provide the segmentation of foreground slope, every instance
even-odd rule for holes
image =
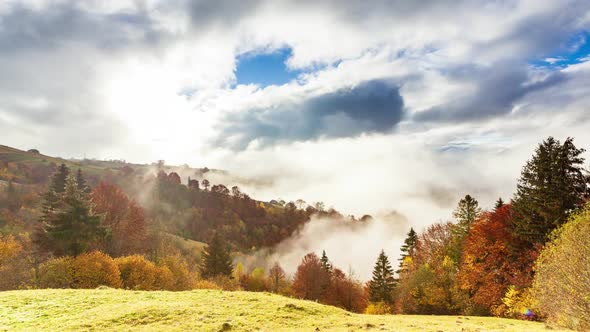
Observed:
[[[462,331],[544,331],[544,324],[538,323],[492,318],[445,316],[377,316],[353,314],[337,308],[308,301],[297,300],[267,293],[239,292],[227,292],[211,290],[200,290],[181,292],[130,291],[110,289],[90,290],[33,290],[0,292],[0,330],[126,330],[133,329],[152,330],[156,329],[217,331],[224,330],[302,330],[313,331],[317,328],[326,330]]]

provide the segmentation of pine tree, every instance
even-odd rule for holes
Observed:
[[[469,195],[467,195],[462,199],[460,200],[456,209],[454,210],[453,215],[457,221],[458,228],[457,231],[463,235],[467,233],[469,227],[477,218],[481,213],[481,209],[479,206],[478,201]]]
[[[398,275],[406,270],[404,264],[407,257],[411,257],[414,251],[418,237],[416,232],[411,228],[407,235],[406,239],[405,239],[403,244],[400,249],[401,253],[401,257],[397,260],[401,263],[399,263],[399,268],[396,272]]]
[[[88,185],[87,184],[85,179],[82,173],[81,169],[78,169],[76,176],[78,187],[78,189],[82,192],[86,194],[89,194],[91,191]]]
[[[230,277],[233,269],[232,262],[229,251],[218,234],[215,234],[209,246],[203,251],[202,256],[201,275],[206,278],[214,277],[220,275],[224,275]]]
[[[50,186],[52,190],[59,194],[65,192],[66,185],[67,179],[70,173],[69,169],[65,164],[61,164],[56,171],[52,177]]]
[[[564,223],[572,211],[581,206],[590,193],[587,172],[583,167],[584,159],[581,155],[585,150],[576,148],[572,138],[567,138],[563,144],[551,136],[538,146],[531,160],[529,160],[523,168],[517,187],[517,192],[513,200],[514,222],[515,233],[520,238],[531,244],[544,243],[551,231]]]
[[[456,209],[454,210],[453,215],[457,222],[451,229],[453,236],[452,243],[448,250],[450,258],[457,264],[461,261],[463,242],[469,231],[470,225],[474,223],[477,218],[481,215],[482,211],[479,206],[478,201],[469,195],[467,195],[462,199],[460,200]]]
[[[505,205],[505,203],[501,197],[499,197],[495,204],[495,210],[497,210],[501,208]]]
[[[100,239],[105,235],[105,231],[100,225],[100,216],[94,215],[91,210],[90,204],[86,196],[79,188],[75,176],[68,176],[65,187],[65,192],[60,195],[56,194],[54,190],[50,189],[50,196],[58,198],[58,203],[55,209],[49,214],[43,217],[43,223],[41,229],[43,241],[41,243],[49,251],[58,256],[65,255],[76,256],[90,249],[93,243]]]
[[[392,303],[393,299],[393,291],[396,285],[393,270],[388,258],[382,249],[374,268],[372,280],[370,281],[369,290],[369,297],[371,302],[379,302]]]
[[[54,216],[55,212],[59,206],[61,202],[61,197],[65,190],[66,181],[68,176],[70,172],[69,168],[65,164],[61,164],[51,178],[51,181],[48,188],[46,193],[43,196],[43,201],[41,210],[42,214],[41,219],[42,224],[46,224],[50,222]]]
[[[325,250],[323,250],[322,255],[320,261],[323,269],[328,272],[331,273],[333,269],[333,268],[326,254]]]

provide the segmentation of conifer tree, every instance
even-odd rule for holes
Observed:
[[[402,273],[405,269],[404,265],[404,261],[413,254],[418,238],[417,233],[411,228],[407,235],[406,239],[405,239],[403,244],[400,249],[401,253],[401,257],[398,259],[400,263],[399,264],[399,269],[395,272],[398,274]]]
[[[495,210],[497,210],[504,206],[505,204],[505,203],[501,197],[499,197],[495,204]]]
[[[76,176],[77,183],[78,185],[78,189],[82,192],[86,194],[89,194],[91,191],[88,185],[87,184],[85,179],[82,173],[81,169],[78,169]]]
[[[43,223],[41,229],[43,241],[40,243],[49,251],[58,256],[65,255],[76,256],[90,249],[93,243],[101,239],[105,235],[105,231],[100,225],[100,216],[92,214],[90,203],[86,196],[79,188],[75,177],[70,175],[66,180],[65,191],[61,196],[50,189],[51,197],[58,197],[58,206],[51,213],[43,217]]]
[[[369,290],[369,297],[371,302],[378,302],[393,303],[393,291],[396,285],[393,270],[388,258],[382,249],[374,268],[372,280],[370,281]]]
[[[454,210],[453,215],[457,221],[457,232],[462,233],[461,235],[466,234],[470,225],[474,222],[481,213],[481,209],[479,205],[478,201],[469,195],[467,195],[462,199],[460,200],[456,209]]]
[[[482,211],[477,200],[469,195],[467,195],[461,199],[453,213],[454,218],[458,221],[453,225],[452,230],[453,237],[451,246],[448,248],[450,257],[456,265],[461,261],[463,242],[468,233],[470,225],[474,223],[477,218],[481,215]]]
[[[58,207],[61,202],[61,197],[65,191],[66,181],[68,176],[70,172],[69,168],[65,164],[61,164],[52,176],[47,192],[43,196],[41,223],[47,223],[51,221]]]
[[[56,171],[52,177],[50,186],[52,190],[59,194],[65,192],[66,185],[67,179],[70,173],[69,169],[65,164],[61,164]]]
[[[567,138],[562,145],[559,140],[550,137],[538,146],[531,160],[529,160],[523,168],[517,187],[517,192],[513,200],[514,222],[515,233],[520,238],[531,244],[544,243],[551,231],[564,223],[572,211],[581,206],[584,200],[588,198],[589,192],[589,180],[587,171],[583,168],[584,158],[580,155],[586,150],[576,148],[572,138]]]
[[[333,268],[326,254],[325,250],[323,250],[322,255],[320,261],[323,269],[327,272],[331,273]]]
[[[214,277],[220,275],[222,275],[230,277],[233,269],[232,262],[229,251],[218,234],[215,234],[211,242],[205,250],[203,251],[202,256],[201,275],[206,278]]]

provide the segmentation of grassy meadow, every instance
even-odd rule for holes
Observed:
[[[55,331],[86,330],[93,331],[116,330],[171,330],[184,331],[188,330],[211,331],[269,331],[292,330],[312,331],[318,330],[354,331],[358,330],[415,331],[546,331],[543,323],[484,317],[444,316],[421,316],[399,315],[380,316],[353,314],[337,308],[308,301],[298,300],[267,293],[241,292],[228,292],[213,290],[199,290],[180,292],[152,291],[126,291],[106,288],[90,290],[32,290],[0,292],[0,330],[20,330]]]

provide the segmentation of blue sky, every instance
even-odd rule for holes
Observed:
[[[540,67],[557,68],[562,68],[568,65],[579,63],[585,60],[582,60],[590,55],[590,31],[580,31],[567,40],[562,47],[551,53],[545,55],[539,59],[531,61],[532,65]]]
[[[269,52],[248,52],[237,57],[237,67],[235,72],[237,84],[256,84],[262,87],[273,85],[282,85],[296,78],[302,71],[296,70],[292,70],[287,67],[286,62],[292,54],[291,48],[280,48],[282,49],[273,50]]]

